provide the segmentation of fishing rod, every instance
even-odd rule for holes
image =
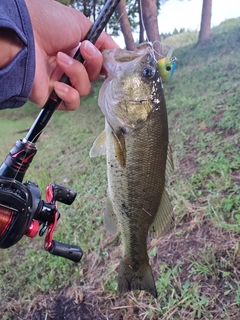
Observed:
[[[36,183],[30,181],[22,182],[27,171],[37,151],[36,144],[38,139],[54,113],[62,101],[53,90],[43,108],[29,130],[25,138],[18,140],[10,151],[0,168],[0,249],[8,248],[15,244],[25,235],[29,237],[35,237],[38,232],[41,237],[46,232],[44,247],[49,253],[77,262],[81,260],[83,253],[80,247],[59,242],[52,239],[60,214],[57,208],[57,201],[71,205],[75,199],[77,194],[75,190],[56,184],[50,184],[46,190],[46,201],[41,199],[41,192]],[[92,26],[85,39],[95,44],[101,33],[106,26],[121,0],[107,0],[98,17]],[[84,59],[78,49],[73,58],[84,64]],[[64,73],[59,81],[66,84],[71,85],[69,77]]]

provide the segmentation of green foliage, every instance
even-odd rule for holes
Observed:
[[[234,300],[238,307],[240,306],[240,286],[238,286],[236,293],[235,300]]]
[[[178,313],[178,307],[188,311],[189,315],[191,315],[191,319],[200,319],[205,312],[205,308],[209,305],[209,299],[203,295],[199,295],[200,291],[200,287],[197,283],[191,282],[188,278],[183,282],[179,282],[179,275],[182,272],[181,265],[172,266],[162,265],[160,269],[159,279],[156,283],[157,288],[158,292],[161,292],[161,295],[157,312],[158,316],[166,318],[171,314]]]
[[[89,0],[85,1],[79,0],[57,0],[63,4],[71,6],[81,11],[87,17],[93,21],[97,19],[98,15],[106,1],[100,0],[101,1]],[[138,4],[137,1],[127,0],[126,3],[126,9],[128,16],[129,21],[133,32],[138,30],[139,22]],[[119,22],[120,18],[117,10],[116,10],[110,20],[108,26],[108,33],[114,36],[118,36],[120,33],[120,24]]]
[[[166,33],[161,33],[161,40],[163,40],[173,35],[178,34],[185,33],[189,31],[185,30],[185,28],[180,28],[180,30],[179,30],[175,28],[173,32],[171,34],[170,32]]]

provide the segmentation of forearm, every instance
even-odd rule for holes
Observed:
[[[1,47],[0,54],[0,69],[2,69],[8,65],[14,58],[23,47],[24,45],[23,43],[13,30],[6,28],[2,27],[1,29],[0,27],[0,49]]]
[[[88,94],[86,88],[90,88],[90,82],[94,80],[101,71],[103,58],[100,51],[96,49],[96,47],[102,50],[117,47],[113,40],[105,33],[100,36],[95,47],[89,43],[84,45],[84,40],[92,25],[91,21],[82,13],[75,9],[65,6],[54,0],[0,0],[0,28],[9,29],[11,34],[7,35],[2,32],[2,38],[0,34],[0,109],[21,107],[28,99],[41,107],[44,105],[53,89],[63,101],[64,108],[71,109],[76,109],[79,105],[80,96]],[[75,52],[80,42],[82,42],[80,50],[86,62],[85,65],[69,57]],[[58,81],[64,72],[70,79],[72,86],[59,87]],[[59,55],[59,52],[66,53],[64,60],[63,55]],[[73,70],[69,67],[74,65]],[[67,57],[68,62],[64,61]]]

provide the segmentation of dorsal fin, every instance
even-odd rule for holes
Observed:
[[[167,183],[172,174],[174,170],[174,164],[172,152],[171,145],[169,144],[168,146],[167,159],[165,173],[165,177],[166,183]]]
[[[172,174],[174,170],[174,165],[171,147],[169,143],[168,147],[167,160],[165,172],[165,186],[161,199],[157,214],[153,222],[150,226],[149,231],[151,237],[156,238],[163,236],[169,232],[173,227],[174,226],[174,222],[173,209],[169,199],[168,193],[167,193],[166,189],[168,181]]]
[[[160,204],[158,210],[157,214],[153,222],[150,226],[149,231],[151,237],[156,238],[161,237],[165,235],[173,228],[174,224],[173,208],[170,202],[169,197],[166,190],[164,188],[164,191],[162,195]]]
[[[173,52],[174,48],[175,47],[171,47],[167,54],[165,58],[165,61],[166,63],[169,62]]]

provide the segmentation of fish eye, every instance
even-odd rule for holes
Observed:
[[[142,73],[145,78],[152,78],[155,74],[155,70],[152,68],[144,68]]]
[[[171,66],[167,66],[166,69],[167,71],[171,71]]]

